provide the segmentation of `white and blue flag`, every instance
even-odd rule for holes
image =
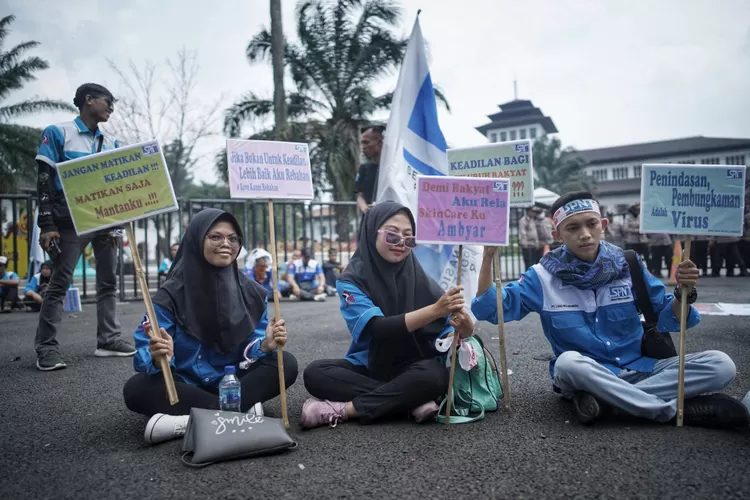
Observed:
[[[447,144],[438,122],[436,99],[426,57],[425,45],[417,17],[408,45],[393,98],[390,117],[387,125],[380,163],[376,201],[392,200],[407,206],[416,214],[417,175],[448,175],[449,167],[446,151]],[[458,247],[453,245],[420,245],[414,252],[427,274],[437,281],[445,290],[456,284]],[[472,246],[464,246],[462,283],[467,303],[472,299],[476,291],[481,248]]]

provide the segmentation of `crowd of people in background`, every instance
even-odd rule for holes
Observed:
[[[623,220],[617,220],[611,212],[606,214],[609,220],[605,235],[606,241],[625,249],[633,249],[648,263],[649,271],[657,277],[665,277],[664,268],[668,272],[671,266],[677,236],[666,234],[640,234],[640,204],[634,204],[628,208]],[[750,264],[750,213],[746,205],[745,214],[744,233],[742,237],[722,237],[694,236],[691,248],[691,260],[696,263],[703,276],[720,277],[722,269],[726,270],[726,277],[748,276],[748,264]]]

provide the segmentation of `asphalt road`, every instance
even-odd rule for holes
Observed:
[[[32,346],[37,314],[22,313],[0,316],[0,413],[0,499],[177,498],[425,498],[446,499],[475,498],[750,498],[750,430],[731,432],[693,428],[679,428],[632,420],[609,421],[586,429],[575,421],[571,405],[550,392],[546,363],[532,358],[548,350],[536,314],[507,327],[513,410],[490,414],[483,422],[447,427],[437,424],[418,425],[407,421],[364,426],[349,421],[333,429],[298,430],[298,416],[307,395],[300,380],[288,392],[293,431],[300,445],[297,450],[277,456],[218,464],[199,470],[185,468],[179,461],[180,441],[147,447],[142,437],[146,419],[128,412],[122,400],[122,385],[132,373],[132,359],[95,359],[95,307],[87,304],[83,313],[65,314],[59,338],[68,368],[59,372],[38,373]],[[316,359],[343,356],[350,340],[334,300],[323,304],[282,303],[292,339],[288,350],[298,357],[301,368]],[[734,359],[740,373],[728,392],[738,398],[750,389],[750,318],[706,317],[688,336],[688,352],[711,348],[723,350]],[[703,279],[699,302],[750,302],[750,279]],[[138,303],[120,305],[121,323],[130,336],[143,311]],[[496,353],[495,328],[483,323],[480,333]],[[279,416],[278,399],[266,405],[267,414]]]

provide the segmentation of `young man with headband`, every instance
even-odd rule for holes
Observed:
[[[554,390],[573,400],[578,419],[588,425],[611,409],[660,422],[671,422],[677,413],[678,357],[658,360],[641,355],[643,329],[635,304],[630,273],[623,250],[601,239],[608,222],[601,217],[599,205],[588,192],[573,192],[560,197],[551,207],[555,228],[552,235],[564,245],[549,253],[518,280],[509,284],[502,291],[504,321],[520,320],[532,311],[540,315],[543,330],[556,356],[549,364]],[[724,352],[707,351],[687,355],[685,370],[685,424],[723,428],[750,426],[748,411],[739,401],[721,394],[704,395],[725,389],[733,380],[737,372],[733,362]],[[642,268],[634,271],[644,273],[648,294],[658,319],[657,329],[662,332],[679,331],[680,300],[666,291],[665,285]],[[495,248],[485,247],[477,294],[471,309],[478,319],[498,323],[496,292],[492,279],[491,269]],[[693,262],[685,260],[678,267],[677,284],[695,288],[699,271]],[[689,328],[701,321],[698,313],[691,305],[687,323]],[[689,299],[693,303],[697,293],[691,292]]]

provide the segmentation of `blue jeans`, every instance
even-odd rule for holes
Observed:
[[[675,357],[659,360],[651,373],[643,373],[624,369],[618,376],[592,359],[574,351],[567,351],[558,356],[554,369],[554,383],[566,397],[572,397],[576,391],[586,391],[602,401],[631,415],[663,422],[667,422],[676,416],[678,384],[679,358]],[[732,382],[736,374],[735,364],[728,355],[719,351],[712,350],[687,355],[685,365],[685,382],[684,395],[686,399],[709,393],[721,391]]]

